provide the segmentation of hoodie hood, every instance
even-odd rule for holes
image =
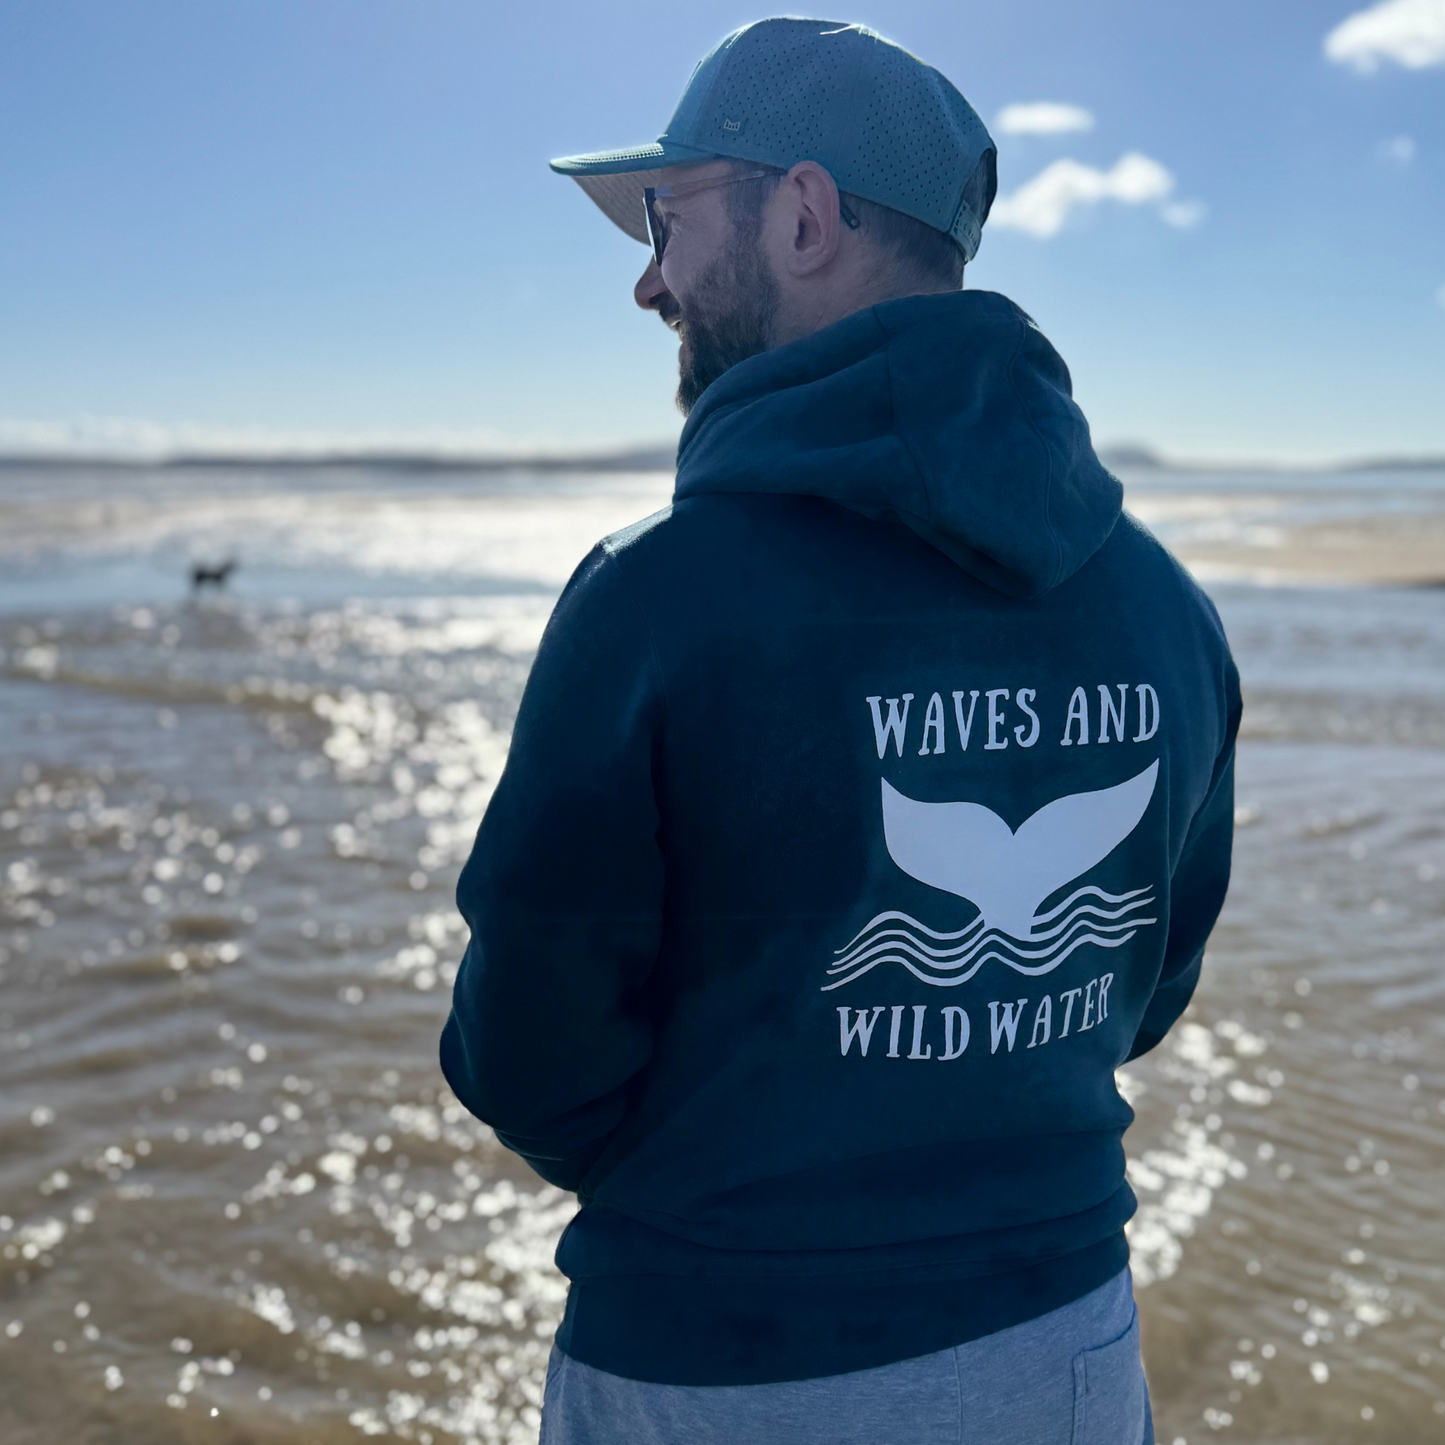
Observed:
[[[1122,486],[1096,459],[1085,417],[1072,399],[1068,368],[1029,316],[1005,297],[989,292],[964,291],[890,301],[733,367],[704,392],[681,433],[675,494],[678,499],[709,493],[791,494],[823,497],[867,516],[902,522],[979,580],[1009,595],[1030,598],[1057,586],[1079,569],[1107,539],[1121,513]]]

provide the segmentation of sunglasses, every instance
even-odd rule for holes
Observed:
[[[722,178],[644,188],[644,196],[647,225],[656,261],[661,265],[668,239],[666,221],[654,203],[659,199],[679,199],[708,190],[772,176],[781,176],[783,172],[776,169],[759,169]],[[840,215],[849,228],[855,230],[859,227],[859,219],[840,201]]]

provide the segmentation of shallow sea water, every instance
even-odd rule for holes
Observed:
[[[433,1060],[462,935],[449,895],[504,755],[530,657],[558,588],[594,539],[664,503],[671,479],[658,475],[537,478],[266,470],[0,472],[0,1437],[7,1442],[533,1442],[543,1369],[565,1291],[550,1254],[574,1203],[534,1177],[448,1096]],[[1131,1236],[1160,1441],[1412,1442],[1445,1439],[1445,934],[1445,591],[1260,587],[1212,582],[1247,684],[1235,882],[1196,1003],[1168,1041],[1121,1082],[1140,1114],[1127,1142],[1141,1209]],[[1262,526],[1247,489],[1162,476],[1130,492],[1166,540],[1233,526],[1262,556],[1288,540],[1289,515]],[[1318,504],[1341,510],[1441,504],[1445,487],[1399,492],[1321,482]],[[242,562],[228,595],[192,603],[183,592],[187,562],[230,555]]]

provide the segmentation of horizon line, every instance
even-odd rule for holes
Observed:
[[[454,448],[350,447],[327,448],[185,449],[139,454],[133,449],[43,447],[0,452],[0,468],[52,467],[125,469],[259,467],[281,469],[351,468],[435,472],[455,471],[555,473],[565,471],[665,471],[675,469],[676,445],[658,442],[610,448],[557,451],[534,450],[465,452]],[[1105,467],[1126,472],[1169,471],[1200,472],[1347,472],[1445,469],[1445,453],[1405,453],[1296,459],[1187,457],[1170,455],[1147,444],[1123,441],[1100,446],[1096,453]]]

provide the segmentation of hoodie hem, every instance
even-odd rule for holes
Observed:
[[[1086,1248],[1017,1269],[989,1273],[943,1266],[921,1279],[917,1272],[866,1279],[847,1274],[813,1279],[730,1279],[645,1275],[592,1279],[572,1285],[556,1342],[560,1351],[581,1363],[628,1379],[685,1386],[751,1385],[818,1378],[882,1366],[964,1344],[1062,1308],[1114,1278],[1128,1265],[1128,1245],[1122,1230]]]

